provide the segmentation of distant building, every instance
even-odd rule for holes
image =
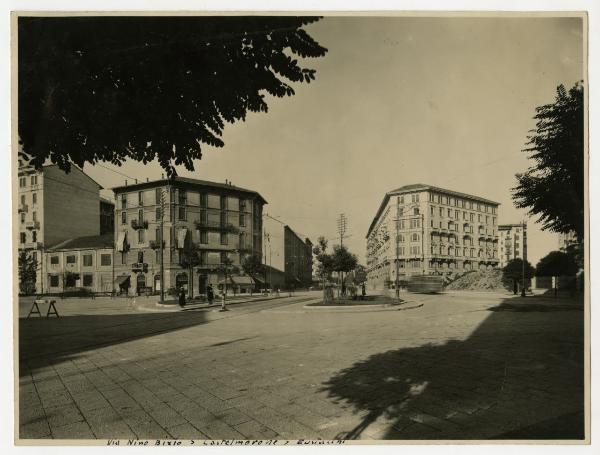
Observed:
[[[566,233],[558,233],[558,248],[561,252],[565,250],[570,246],[578,244],[577,234],[573,231]]]
[[[313,260],[312,249],[312,244],[309,238],[305,238],[296,232],[289,226],[266,215],[264,222],[265,239],[264,243],[266,264],[272,267],[276,270],[283,272],[285,279],[283,284],[286,289],[291,288],[308,287],[312,285],[312,264]]]
[[[522,259],[527,260],[527,223],[523,224],[503,224],[498,226],[500,251],[500,267],[504,267],[510,260],[517,259]]]
[[[39,170],[20,162],[18,170],[18,213],[17,222],[19,234],[18,249],[27,251],[38,261],[38,270],[36,282],[36,293],[45,292],[46,272],[43,267],[42,254],[44,250],[66,240],[83,236],[100,235],[100,214],[99,191],[102,187],[80,169],[72,164],[70,173],[60,170],[57,165],[45,165]]]
[[[163,255],[165,279],[163,289],[182,288],[194,295],[204,293],[208,284],[212,284],[215,291],[224,286],[225,276],[224,265],[232,261],[231,267],[240,267],[242,257],[253,253],[262,258],[262,208],[266,202],[259,193],[232,185],[180,177],[120,186],[113,189],[116,201],[115,216],[115,278],[119,291],[133,294],[145,291],[159,292],[161,285],[160,267],[161,239],[164,246]],[[186,257],[196,257],[196,262],[191,267],[186,261]],[[164,214],[161,210],[161,194],[164,199]]]
[[[394,287],[396,279],[401,281],[412,275],[431,274],[443,275],[497,267],[499,262],[498,249],[498,203],[480,197],[423,184],[414,184],[401,187],[386,194],[367,232],[367,273],[369,289]]]
[[[115,205],[113,201],[100,197],[100,235],[110,233],[114,235],[114,219]]]
[[[47,281],[43,288],[49,293],[59,293],[74,288],[83,288],[96,293],[100,292],[109,293],[113,291],[114,275],[113,259],[114,245],[114,237],[113,233],[101,235],[82,237],[68,240],[60,243],[50,248],[43,254],[45,275]]]

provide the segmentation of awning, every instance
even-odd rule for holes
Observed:
[[[116,283],[119,285],[121,285],[130,280],[130,276],[128,275],[124,275],[116,277],[115,282]]]
[[[182,249],[185,248],[185,242],[187,234],[187,230],[186,228],[182,228],[178,230],[177,235],[177,247]]]
[[[124,232],[119,232],[118,235],[117,241],[116,243],[117,251],[121,252],[125,250],[126,234],[125,230]]]

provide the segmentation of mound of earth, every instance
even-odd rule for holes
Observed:
[[[493,270],[479,271],[474,271],[463,275],[447,285],[445,289],[452,290],[474,290],[505,291],[506,289],[502,282],[502,270],[498,269]]]

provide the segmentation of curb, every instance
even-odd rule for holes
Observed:
[[[197,310],[204,310],[221,309],[221,302],[212,305],[202,304],[188,304],[182,308],[177,304],[161,304],[155,301],[153,306],[136,305],[136,310],[141,311],[169,313]],[[285,298],[283,295],[278,297],[272,297],[250,300],[227,302],[225,306],[237,305],[247,303],[263,302]]]
[[[383,304],[379,305],[359,306],[361,305],[343,306],[316,306],[304,305],[304,309],[312,310],[317,309],[320,311],[343,312],[370,312],[393,311],[401,311],[419,308],[424,306],[424,303],[408,302],[397,305]]]

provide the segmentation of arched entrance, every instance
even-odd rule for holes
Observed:
[[[144,274],[143,273],[139,273],[136,280],[137,286],[137,294],[141,296],[141,293],[145,291],[146,283],[146,278]]]

